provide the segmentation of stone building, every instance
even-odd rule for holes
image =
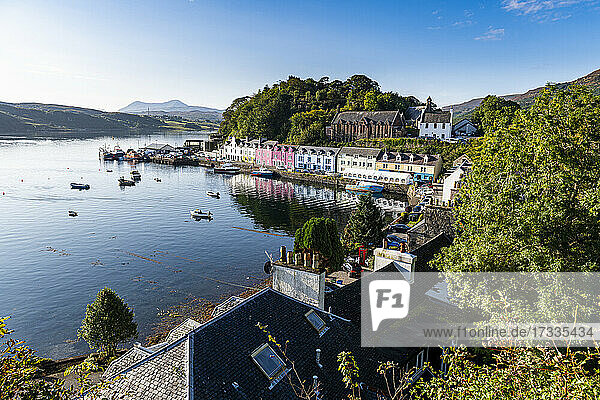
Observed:
[[[405,124],[404,115],[399,111],[345,111],[337,114],[330,125],[326,127],[326,134],[330,140],[340,142],[350,142],[361,139],[388,138],[394,138],[403,136]]]

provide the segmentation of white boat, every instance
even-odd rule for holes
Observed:
[[[200,209],[197,209],[190,211],[190,215],[192,218],[201,219],[212,219],[212,213],[209,212],[211,211],[206,212],[202,212]]]
[[[207,191],[206,194],[211,197],[218,198],[220,197],[220,193],[219,192]]]
[[[216,173],[235,174],[237,174],[240,170],[240,168],[232,165],[233,164],[226,163],[228,164],[222,164],[224,165],[214,167],[213,171]]]
[[[380,193],[384,190],[384,186],[373,182],[362,181],[355,185],[347,184],[345,187],[346,190],[359,192]]]
[[[270,170],[266,168],[261,168],[258,170],[251,171],[251,175],[253,176],[266,177],[272,177],[274,173]]]

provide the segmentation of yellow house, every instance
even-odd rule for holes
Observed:
[[[436,180],[440,172],[442,164],[440,155],[435,155],[406,153],[392,152],[384,151],[378,157],[376,163],[376,169],[382,171],[389,171],[411,173],[415,182],[432,182]]]

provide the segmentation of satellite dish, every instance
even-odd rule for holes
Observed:
[[[271,261],[266,261],[264,265],[264,272],[269,275],[272,273],[272,266]]]

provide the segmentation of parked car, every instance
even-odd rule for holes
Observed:
[[[423,210],[423,206],[419,205],[418,205],[414,207],[412,211],[414,213],[421,213]]]
[[[277,170],[280,170],[285,171],[286,169],[286,167],[281,165],[279,166],[277,166]]]
[[[388,232],[393,233],[406,233],[411,228],[404,224],[393,224],[388,227]]]

